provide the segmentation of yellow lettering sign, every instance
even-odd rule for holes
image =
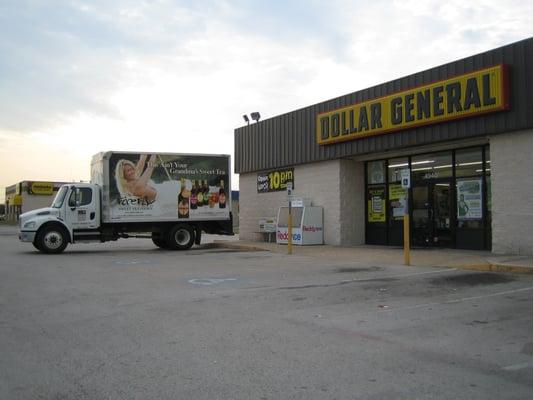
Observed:
[[[11,205],[15,205],[18,206],[22,205],[22,196],[20,195],[15,195],[10,203]]]
[[[33,182],[31,185],[31,193],[37,195],[52,195],[54,186],[53,183],[47,182]]]
[[[508,72],[505,64],[493,67],[415,88],[324,113],[318,114],[316,120],[316,136],[318,144],[323,145],[360,138],[457,119],[464,118],[486,113],[509,109],[508,92]]]

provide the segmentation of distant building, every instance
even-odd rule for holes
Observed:
[[[32,210],[44,207],[50,206],[54,197],[60,186],[64,185],[65,182],[24,181],[23,181],[10,186],[5,189],[5,218],[9,221],[17,221],[20,214]]]

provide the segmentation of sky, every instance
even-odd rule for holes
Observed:
[[[172,0],[136,1],[131,0],[53,1],[0,0],[0,204],[4,201],[5,187],[23,180],[66,181],[90,180],[90,157],[102,150],[234,154],[234,129],[245,124],[241,115],[259,111],[262,120],[533,36],[533,2],[513,0],[452,0],[442,1],[388,0],[358,1],[340,0],[318,1]],[[238,189],[238,175],[232,175],[232,189]]]

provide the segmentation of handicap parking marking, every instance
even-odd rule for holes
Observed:
[[[226,282],[237,281],[237,279],[235,278],[196,278],[188,281],[190,283],[196,285],[208,286],[222,283]]]

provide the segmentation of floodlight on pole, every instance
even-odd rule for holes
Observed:
[[[247,114],[243,115],[243,118],[247,124],[248,126],[250,122],[250,121],[247,115],[245,115]]]
[[[253,112],[250,114],[252,119],[257,122],[259,121],[261,117],[259,112]]]

